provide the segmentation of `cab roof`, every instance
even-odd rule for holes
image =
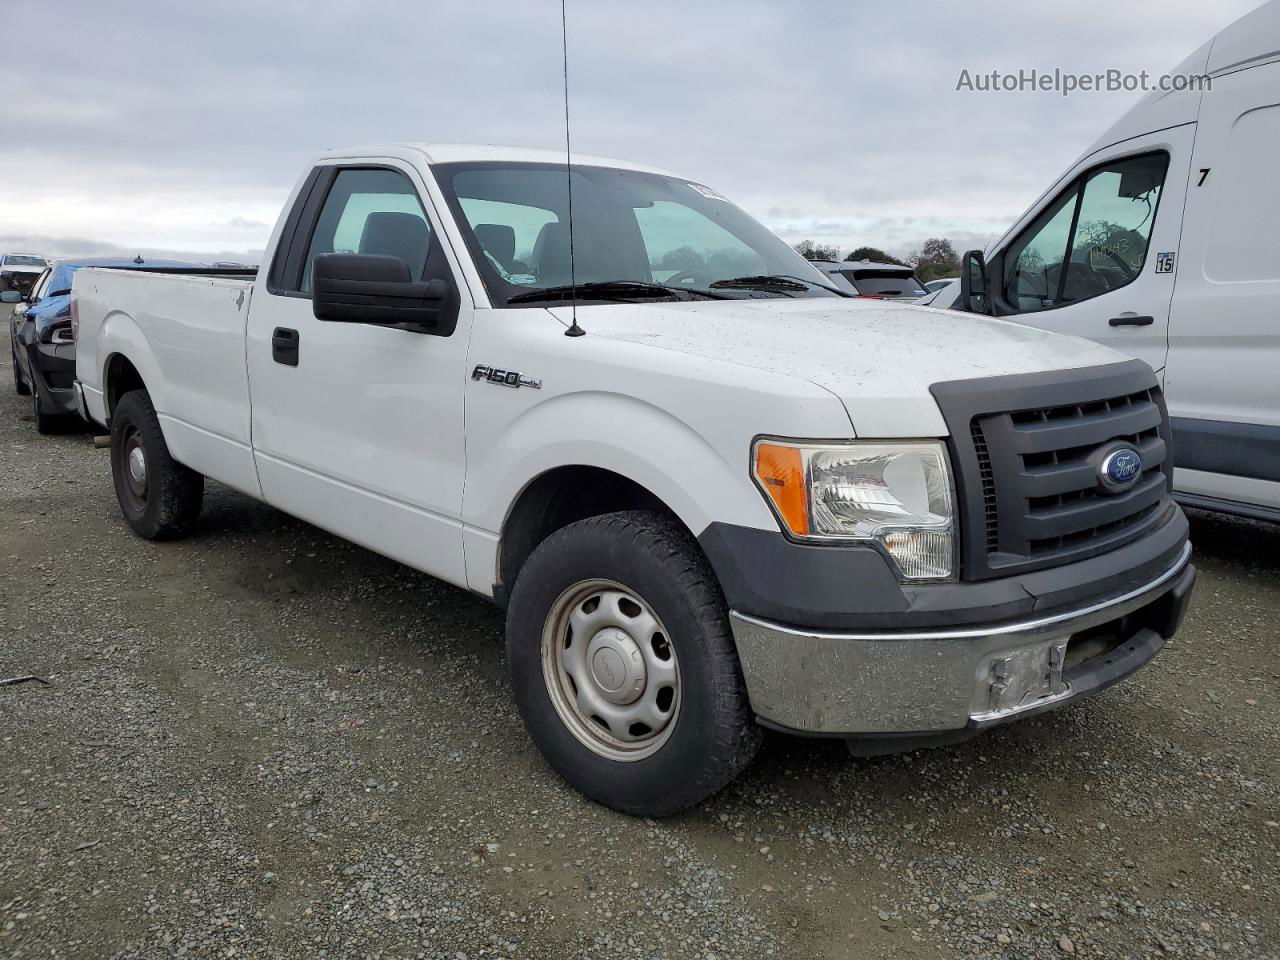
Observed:
[[[429,143],[416,142],[367,145],[327,151],[319,157],[321,161],[385,156],[404,157],[408,154],[416,154],[424,157],[429,164],[464,162],[511,162],[553,164],[564,165],[566,156],[564,151],[505,145]],[[677,176],[669,171],[624,160],[577,153],[571,155],[572,164],[582,166],[595,166],[638,171],[667,176]]]

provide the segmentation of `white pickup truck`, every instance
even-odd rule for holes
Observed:
[[[110,428],[114,483],[127,524],[144,538],[178,537],[198,519],[205,476],[506,607],[510,679],[529,733],[552,767],[591,798],[631,814],[666,815],[707,798],[746,766],[760,741],[760,727],[847,739],[862,754],[942,743],[1097,692],[1145,665],[1176,630],[1194,583],[1186,519],[1170,497],[1167,411],[1151,368],[1097,344],[1005,322],[847,297],[757,222],[703,184],[624,162],[508,148],[404,145],[327,153],[300,178],[255,278],[82,269],[74,279],[78,393],[85,416]]]

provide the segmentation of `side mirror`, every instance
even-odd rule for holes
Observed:
[[[0,293],[0,302],[14,304],[22,302],[24,298],[20,292],[16,290],[6,290]]]
[[[985,256],[981,250],[970,250],[965,253],[961,260],[960,280],[961,286],[960,293],[954,308],[974,313],[987,314],[990,310],[990,300],[987,281]]]
[[[313,269],[313,312],[316,318],[325,321],[373,324],[426,332],[437,325],[441,308],[451,291],[446,280],[414,281],[404,260],[396,256],[330,253],[316,256]]]

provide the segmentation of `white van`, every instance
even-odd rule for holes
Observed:
[[[1280,0],[1273,0],[1225,29],[1169,73],[1178,76],[1205,75],[1209,83],[1182,91],[1150,94],[1122,117],[985,253],[966,253],[961,282],[933,302],[1010,318],[1052,331],[1088,337],[1148,362],[1161,376],[1174,431],[1175,493],[1187,505],[1280,521],[1280,152]]]

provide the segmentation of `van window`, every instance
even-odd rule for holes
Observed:
[[[413,278],[420,278],[424,271],[431,233],[425,213],[412,183],[402,174],[392,169],[342,169],[337,174],[317,220],[308,248],[301,288],[303,292],[311,293],[314,258],[323,253],[354,253],[398,256],[407,263]]]
[[[1256,281],[1280,278],[1280,245],[1276,227],[1280,220],[1280,191],[1276,187],[1276,167],[1275,144],[1280,141],[1280,105],[1253,109],[1239,117],[1232,126],[1223,159],[1212,172],[1213,210],[1206,244],[1205,271],[1208,278],[1218,282]]]
[[[1086,173],[1045,209],[1008,249],[1004,267],[1003,292],[1005,300],[1023,313],[1075,303],[1125,286],[1141,274],[1169,162],[1165,152],[1117,160]]]

